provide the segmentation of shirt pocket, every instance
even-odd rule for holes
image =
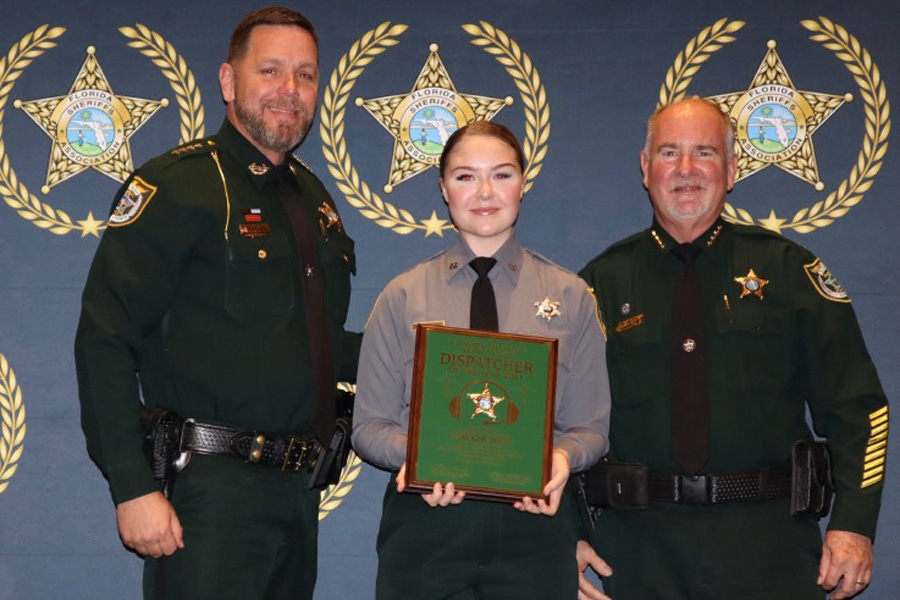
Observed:
[[[229,246],[229,256],[226,267],[225,308],[236,320],[243,322],[258,322],[286,317],[295,306],[296,283],[295,264],[290,243],[285,235],[270,232],[268,236],[257,238],[240,237],[232,240]]]
[[[711,377],[722,376],[724,384],[735,392],[758,402],[777,396],[792,378],[792,373],[799,361],[796,346],[792,343],[791,326],[786,314],[780,311],[768,299],[761,301],[750,297],[733,302],[730,311],[718,311],[716,320],[717,334],[714,339],[716,345],[710,349],[712,353],[710,371]]]
[[[651,403],[660,397],[668,394],[671,384],[667,376],[669,363],[667,334],[658,320],[654,321],[652,316],[637,315],[634,319],[640,318],[639,324],[617,332],[613,324],[607,348],[607,361],[612,392],[612,402],[614,406],[639,406]]]

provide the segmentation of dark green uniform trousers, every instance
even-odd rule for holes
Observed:
[[[307,489],[309,478],[308,473],[283,473],[277,468],[247,464],[231,459],[195,455],[177,478],[172,502],[184,529],[184,548],[165,558],[145,560],[144,581],[144,598],[156,600],[310,600],[313,596],[316,574],[318,509],[319,491]]]
[[[427,505],[418,494],[398,494],[392,482],[386,491],[377,545],[379,558],[376,599],[381,600],[458,600],[474,598],[480,600],[574,599],[577,594],[577,567],[574,553],[581,521],[574,500],[568,493],[564,494],[558,513],[553,517],[519,512],[507,504],[466,499],[460,505],[434,508]]]
[[[594,546],[614,571],[614,576],[604,579],[604,589],[614,600],[822,600],[825,593],[816,583],[822,540],[818,525],[813,519],[790,516],[788,499],[756,503],[740,503],[710,506],[693,506],[657,503],[644,510],[604,510],[594,530]]]

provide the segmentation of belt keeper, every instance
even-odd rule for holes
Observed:
[[[262,434],[256,434],[253,438],[250,451],[248,457],[248,462],[255,463],[259,461],[262,456],[263,448],[267,438]]]

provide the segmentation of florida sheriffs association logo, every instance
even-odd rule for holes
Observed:
[[[829,186],[820,177],[812,136],[840,107],[854,99],[853,94],[801,90],[794,83],[776,50],[777,42],[770,40],[764,57],[747,90],[709,96],[735,123],[738,161],[736,181],[740,181],[770,166],[776,167],[810,184],[819,193]],[[844,27],[820,16],[817,20],[802,20],[801,25],[813,34],[810,38],[835,53],[856,81],[865,107],[865,135],[863,147],[849,177],[832,189],[825,198],[797,211],[791,218],[779,217],[772,208],[767,216],[755,219],[748,211],[725,203],[724,216],[735,222],[760,225],[779,232],[787,227],[802,234],[829,225],[861,201],[879,170],[888,147],[887,140],[890,129],[889,108],[884,83],[870,55]],[[707,59],[724,45],[735,41],[734,34],[746,23],[723,18],[690,40],[668,71],[660,92],[660,106],[683,98],[692,79]]]
[[[490,120],[502,109],[515,103],[513,98],[484,96],[457,90],[438,52],[438,44],[431,44],[424,66],[408,92],[375,98],[356,97],[354,104],[368,112],[391,136],[394,144],[387,181],[381,188],[385,194],[392,194],[398,185],[438,165],[440,155],[449,136],[459,128],[476,120]],[[439,218],[433,209],[426,219],[385,200],[362,179],[352,163],[344,135],[345,111],[351,90],[368,65],[387,49],[398,44],[398,37],[407,29],[406,25],[386,22],[364,34],[340,60],[329,81],[320,113],[323,152],[331,173],[348,202],[367,218],[401,235],[421,230],[426,237],[454,227],[448,220]],[[496,58],[511,76],[520,92],[526,118],[524,143],[526,191],[530,189],[546,155],[550,129],[549,117],[550,111],[545,89],[531,60],[507,34],[486,22],[461,27],[472,37],[471,42]]]
[[[13,106],[28,115],[51,140],[51,149],[42,194],[47,196],[54,187],[88,169],[93,169],[120,183],[125,181],[133,169],[129,139],[159,110],[169,104],[168,99],[152,100],[116,94],[102,69],[94,46],[89,46],[82,66],[67,94],[33,100],[14,99]],[[129,41],[128,46],[137,49],[158,67],[176,95],[181,123],[179,144],[204,135],[203,111],[199,89],[184,60],[161,35],[140,24],[118,29]],[[5,151],[6,146],[0,137],[0,195],[21,216],[39,227],[60,235],[79,230],[82,237],[90,235],[97,237],[106,224],[90,211],[84,219],[75,221],[63,210],[54,208],[30,193],[11,167]],[[0,108],[7,102],[15,83],[33,61],[57,45],[56,40],[66,32],[65,28],[43,25],[22,38],[0,61]],[[4,115],[0,111],[0,133]]]
[[[15,374],[4,355],[0,352],[0,424],[0,480],[0,495],[8,488],[11,479],[15,473],[24,449],[24,440],[26,432],[25,411],[21,389],[17,383]]]

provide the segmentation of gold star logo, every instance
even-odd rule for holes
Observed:
[[[736,122],[738,165],[735,181],[739,181],[773,165],[811,184],[820,192],[826,187],[819,176],[812,135],[843,104],[852,100],[852,94],[837,95],[797,90],[775,48],[777,42],[769,40],[766,54],[747,90],[708,97]]]
[[[384,127],[394,139],[394,145],[388,181],[383,190],[390,194],[397,185],[437,165],[447,139],[454,131],[475,120],[490,120],[504,107],[513,103],[512,97],[497,98],[461,93],[457,91],[437,51],[437,44],[431,44],[429,56],[411,90],[407,93],[370,99],[356,98],[355,104],[362,107]],[[425,235],[435,231],[429,225]]]
[[[559,309],[560,303],[557,301],[551,301],[547,296],[542,300],[533,304],[537,307],[536,317],[541,317],[549,321],[554,317],[562,315]]]
[[[495,407],[505,399],[502,397],[493,396],[489,388],[488,383],[485,383],[484,391],[477,393],[473,393],[467,394],[474,404],[474,411],[471,418],[474,419],[474,417],[480,414],[484,414],[496,422]]]
[[[89,168],[94,169],[119,182],[124,182],[134,168],[128,139],[160,108],[168,105],[166,98],[159,101],[115,95],[95,55],[94,46],[87,47],[87,56],[67,95],[28,101],[16,100],[13,104],[15,108],[23,110],[53,141],[45,183],[40,190],[47,195],[51,188]],[[93,217],[89,215],[88,220],[82,223],[86,231],[94,232]]]
[[[761,301],[764,297],[763,292],[763,288],[769,284],[769,280],[758,277],[752,268],[751,268],[746,276],[742,277],[735,277],[733,281],[741,286],[741,292],[740,299],[751,294],[756,295]]]

